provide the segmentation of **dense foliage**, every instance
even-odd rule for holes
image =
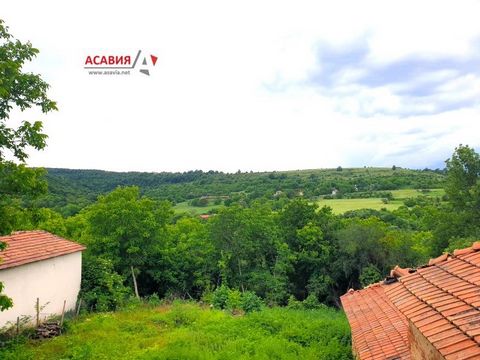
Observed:
[[[331,196],[333,189],[337,191],[336,197],[389,197],[388,192],[383,191],[405,188],[422,189],[443,187],[445,177],[442,171],[375,168],[365,168],[361,169],[344,169],[340,172],[334,169],[260,173],[247,172],[231,174],[214,171],[192,171],[181,173],[110,172],[93,170],[48,169],[47,179],[49,184],[49,193],[36,202],[38,206],[52,208],[66,216],[74,214],[96,200],[97,196],[112,191],[118,186],[139,186],[142,194],[156,200],[169,200],[173,203],[188,201],[195,206],[204,206],[208,203],[206,197],[215,197],[219,203],[223,201],[227,205],[232,202],[243,201],[248,203],[259,198],[276,199],[281,202],[286,198],[301,197],[311,199],[320,196]]]
[[[246,201],[242,197],[218,208],[216,214],[207,219],[187,214],[174,214],[170,201],[154,199],[142,194],[139,187],[119,187],[109,193],[105,194],[73,216],[63,217],[50,208],[23,207],[23,218],[17,217],[19,229],[41,228],[85,244],[88,248],[84,255],[90,270],[86,269],[82,289],[83,304],[90,310],[109,310],[117,308],[124,298],[134,294],[138,297],[158,296],[170,298],[201,299],[223,288],[228,289],[230,305],[225,302],[220,308],[236,307],[241,310],[242,294],[254,294],[266,305],[287,305],[290,299],[299,300],[310,298],[329,305],[339,305],[338,298],[350,287],[358,288],[380,280],[396,265],[415,267],[452,246],[464,246],[473,241],[478,234],[478,213],[476,209],[479,193],[476,189],[478,182],[478,155],[469,147],[459,146],[447,163],[446,190],[446,201],[422,195],[409,199],[406,204],[393,211],[364,209],[336,215],[327,207],[320,208],[317,204],[300,197],[278,199],[266,196]],[[349,169],[335,172],[345,174]]]
[[[22,200],[31,199],[46,191],[46,184],[42,177],[44,173],[42,169],[30,169],[23,164],[28,157],[27,151],[30,147],[39,150],[46,146],[46,136],[42,131],[42,122],[38,121],[31,123],[23,120],[19,125],[13,125],[9,122],[10,112],[14,109],[22,111],[34,107],[39,107],[44,114],[56,109],[56,104],[47,97],[47,90],[49,86],[39,75],[22,71],[24,64],[33,59],[39,52],[29,42],[24,43],[13,38],[0,18],[0,234],[8,233],[21,225],[24,218],[23,210],[20,205]],[[12,306],[12,300],[2,293],[3,285],[0,281],[0,312]],[[0,251],[5,246],[0,241]]]

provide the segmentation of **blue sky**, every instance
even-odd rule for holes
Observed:
[[[2,17],[18,39],[31,41],[42,52],[26,69],[42,74],[51,85],[50,96],[59,102],[60,111],[45,116],[35,111],[12,114],[12,121],[43,119],[49,136],[48,149],[32,153],[28,164],[35,166],[151,171],[181,171],[193,169],[235,171],[239,169],[257,171],[332,167],[397,166],[420,168],[444,167],[444,161],[460,143],[480,148],[480,28],[478,24],[480,1],[337,1],[331,4],[315,1],[253,1],[103,2],[85,1],[74,3],[47,0],[10,2],[2,6]],[[98,77],[90,75],[82,68],[87,55],[134,52],[140,49],[159,58],[150,76]]]

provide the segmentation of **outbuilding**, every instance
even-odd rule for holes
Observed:
[[[42,318],[52,315],[61,314],[65,303],[65,311],[74,309],[76,304],[81,282],[82,254],[85,247],[75,242],[64,239],[45,231],[18,231],[9,235],[0,237],[0,242],[7,243],[7,248],[0,252],[0,280],[4,285],[4,293],[13,300],[13,307],[0,313],[0,328],[15,324],[17,318],[35,321],[37,313],[37,298]]]

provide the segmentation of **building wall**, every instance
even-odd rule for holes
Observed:
[[[410,344],[410,349],[411,359],[446,360],[438,351],[420,331],[409,320],[409,331],[408,335]]]
[[[0,280],[5,286],[4,293],[13,300],[13,307],[0,313],[0,328],[7,325],[8,322],[15,323],[18,316],[28,315],[32,316],[32,320],[35,321],[36,315],[35,305],[37,297],[39,298],[40,307],[45,306],[40,312],[40,318],[43,319],[52,314],[61,314],[63,306],[64,300],[66,300],[66,311],[74,309],[76,304],[78,293],[80,289],[81,275],[81,252],[73,253],[52,258],[15,267],[0,270]]]

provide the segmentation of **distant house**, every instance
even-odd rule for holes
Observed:
[[[201,217],[199,218],[206,220],[210,218],[212,216],[208,214],[202,214],[198,216]]]
[[[335,188],[333,188],[331,194],[332,196],[336,196],[337,195],[339,191]]]
[[[74,309],[80,288],[81,278],[81,268],[82,252],[86,248],[79,244],[59,237],[44,231],[23,231],[0,237],[0,241],[7,243],[7,247],[4,251],[0,251],[0,280],[4,285],[4,293],[13,300],[13,307],[0,313],[0,328],[4,326],[9,322],[16,323],[17,317],[30,316],[35,320],[36,314],[35,306],[38,297],[41,310],[41,317],[61,313],[66,300],[66,311]]]
[[[431,259],[427,265],[418,269],[403,269],[397,266],[385,280],[358,291],[350,290],[340,298],[352,329],[352,346],[356,359],[387,359],[391,360],[418,359],[438,360],[443,359],[480,359],[480,242],[476,242],[472,247],[455,251],[452,255],[445,254],[435,259]]]

